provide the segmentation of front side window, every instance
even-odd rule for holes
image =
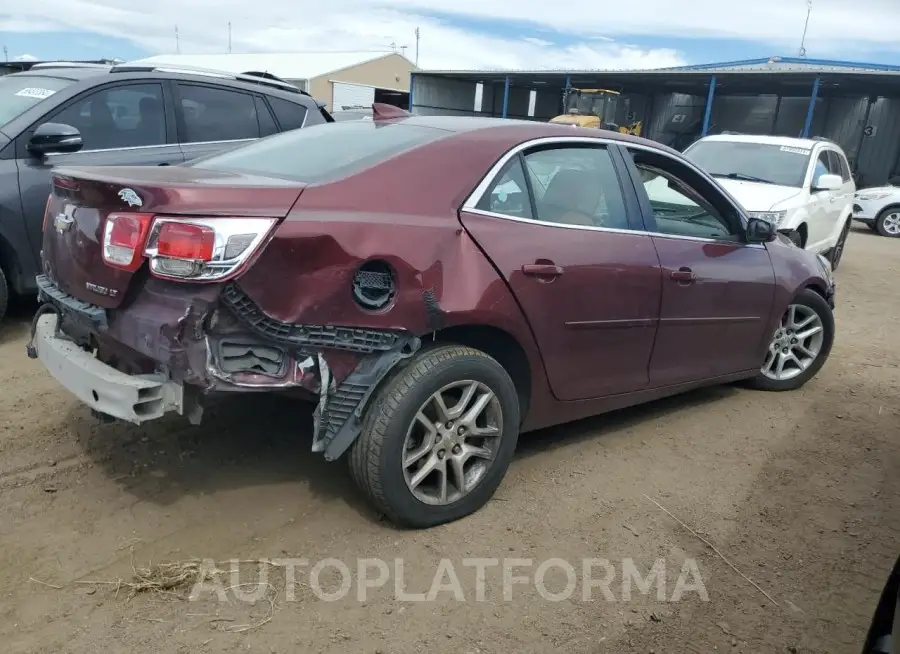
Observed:
[[[84,145],[83,150],[90,150],[162,145],[166,144],[166,125],[162,85],[154,83],[108,87],[80,98],[47,121],[61,123],[77,128],[81,134]]]
[[[642,186],[648,198],[656,225],[655,231],[668,235],[711,239],[736,240],[740,238],[739,221],[731,220],[716,205],[724,200],[707,195],[715,192],[710,184],[687,166],[663,155],[639,150],[629,150],[639,174]]]
[[[697,141],[684,152],[685,156],[712,176],[752,182],[799,188],[803,186],[811,155],[811,150],[803,147],[768,144],[741,141],[713,140]]]
[[[0,127],[5,125],[35,105],[50,97],[59,91],[74,83],[73,80],[45,76],[11,75],[7,76],[0,76]]]
[[[836,157],[833,157],[831,152],[827,150],[822,150],[817,157],[814,169],[811,187],[816,188],[822,175],[829,174],[841,176],[842,174],[839,163]]]
[[[261,133],[254,96],[250,94],[205,86],[186,84],[178,84],[181,114],[185,133],[179,133],[181,143],[213,142],[259,138]]]

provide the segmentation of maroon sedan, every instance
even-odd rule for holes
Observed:
[[[98,416],[142,423],[175,411],[198,423],[208,395],[302,390],[315,400],[313,449],[330,461],[347,454],[352,475],[374,506],[399,524],[422,527],[454,520],[479,509],[494,493],[510,464],[520,432],[554,425],[703,386],[742,380],[764,390],[795,390],[815,375],[829,355],[834,335],[832,275],[826,261],[778,237],[772,224],[750,218],[714,180],[676,152],[647,140],[604,131],[495,119],[397,115],[376,110],[375,120],[329,124],[279,135],[184,165],[156,168],[69,168],[56,170],[45,221],[41,299],[29,353]]]

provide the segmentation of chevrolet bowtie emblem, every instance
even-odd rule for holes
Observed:
[[[57,215],[54,219],[54,226],[57,232],[61,234],[68,230],[74,222],[74,217],[71,215],[74,208],[71,205],[66,207],[65,211]]]

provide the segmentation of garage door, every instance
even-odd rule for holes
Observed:
[[[333,90],[332,109],[336,111],[344,109],[348,109],[356,107],[370,107],[374,103],[375,93],[375,88],[370,86],[333,82]]]

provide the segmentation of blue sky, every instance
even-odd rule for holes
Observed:
[[[42,59],[94,59],[115,57],[127,60],[175,51],[175,27],[178,23],[180,51],[184,53],[223,52],[227,49],[229,19],[233,25],[233,52],[349,50],[388,50],[391,43],[407,47],[406,54],[413,58],[416,26],[421,28],[421,65],[426,68],[525,68],[578,67],[601,68],[646,67],[797,55],[807,9],[807,0],[762,0],[734,5],[715,0],[694,0],[690,3],[674,3],[669,0],[642,0],[640,13],[620,3],[620,10],[598,9],[598,0],[567,0],[565,11],[544,0],[455,0],[452,11],[445,1],[423,0],[257,0],[251,8],[242,0],[193,0],[187,12],[180,0],[155,0],[151,6],[136,6],[122,0],[36,0],[17,8],[16,15],[0,15],[0,44],[6,48],[10,59],[26,54]],[[892,0],[816,0],[807,35],[807,55],[813,57],[900,65],[900,12]]]

